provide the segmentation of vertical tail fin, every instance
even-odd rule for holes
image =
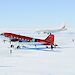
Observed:
[[[45,40],[47,43],[51,45],[54,44],[54,35],[52,34],[50,34]]]

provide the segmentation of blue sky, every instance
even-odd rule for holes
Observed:
[[[74,27],[75,23],[75,0],[0,0],[0,28],[2,27],[11,28],[15,28],[13,27],[18,28],[22,27],[25,28],[43,28],[47,27],[46,28],[50,26],[50,25],[54,25],[55,26],[64,22],[67,22],[65,23],[69,24],[70,27]]]

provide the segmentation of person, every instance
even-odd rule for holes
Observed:
[[[10,55],[12,52],[12,50],[10,50]]]
[[[14,45],[10,45],[10,55],[12,52],[12,48],[14,48]]]

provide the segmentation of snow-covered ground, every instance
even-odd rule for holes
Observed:
[[[74,42],[75,38],[75,34],[64,34],[60,33],[62,34],[55,34],[55,41],[59,46],[59,48],[55,48],[52,52],[52,50],[48,51],[35,50],[23,49],[20,50],[20,49],[17,50],[16,48],[12,49],[12,53],[10,53],[11,48],[9,48],[10,44],[11,43],[5,42],[4,44],[3,39],[5,39],[1,37],[0,40],[0,75],[75,75],[75,40]]]

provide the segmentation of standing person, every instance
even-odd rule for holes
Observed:
[[[12,52],[12,50],[10,50],[10,55]]]
[[[12,54],[12,51],[14,47],[15,46],[11,44],[10,47],[10,54]]]

